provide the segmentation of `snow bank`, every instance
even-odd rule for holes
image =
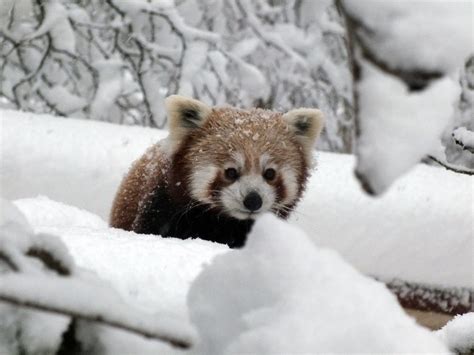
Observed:
[[[445,350],[440,340],[405,315],[394,298],[383,285],[359,274],[331,251],[317,249],[303,232],[269,215],[262,219],[256,226],[245,249],[231,251],[225,246],[198,240],[163,239],[104,227],[86,211],[67,207],[44,198],[18,200],[15,204],[26,213],[24,217],[17,213],[23,224],[34,221],[33,232],[54,233],[60,236],[78,266],[95,272],[114,286],[127,303],[148,314],[135,326],[150,329],[151,315],[165,312],[174,319],[190,316],[199,331],[201,345],[190,352],[195,353],[215,349],[217,353],[262,353],[316,351],[420,351],[439,352]],[[99,338],[102,353],[178,354],[182,353],[158,342],[153,342],[121,330],[89,324],[87,328]],[[30,276],[17,282],[11,276],[0,280],[4,284],[8,284],[8,292],[23,289],[27,299],[35,293],[31,290],[39,282],[50,285],[52,280]],[[79,301],[77,305],[66,298],[57,304],[78,308],[87,296],[98,292],[97,285],[83,285],[71,280],[70,288],[83,290],[74,293]],[[43,315],[42,319],[29,319],[26,325],[31,328],[29,342],[35,340],[41,332],[38,326],[54,330],[50,315]],[[59,287],[57,279],[41,296],[40,301],[48,302],[62,292],[53,288]],[[63,216],[62,208],[66,211],[70,222],[68,227],[58,217],[58,227],[52,225],[53,215]],[[102,309],[107,292],[101,292],[92,310]],[[62,317],[62,327],[50,339],[56,339],[67,324]],[[122,306],[118,319],[130,318]],[[203,264],[207,264],[202,275],[196,278],[203,268]],[[112,304],[124,304],[115,300]],[[192,289],[187,298],[191,283]]]
[[[384,279],[399,278],[409,281],[443,286],[466,287],[474,288],[474,270],[471,263],[474,258],[474,201],[473,197],[474,177],[453,173],[440,168],[419,164],[408,174],[397,180],[386,194],[378,198],[371,198],[361,191],[353,175],[354,157],[340,154],[319,153],[318,158],[318,169],[310,181],[306,195],[291,218],[292,223],[299,225],[313,238],[317,245],[332,248],[341,253],[344,258],[361,271]]]
[[[368,43],[387,62],[393,67],[404,69],[419,69],[425,71],[434,71],[451,72],[457,70],[462,64],[465,58],[472,52],[474,40],[472,29],[473,2],[469,0],[453,1],[414,0],[416,1],[344,0],[344,4],[351,14],[362,20],[367,26],[369,31],[375,31],[378,35],[370,35],[365,36]]]
[[[382,197],[374,200],[361,191],[353,175],[354,161],[353,156],[325,153],[317,153],[318,166],[311,179],[302,201],[290,221],[302,227],[318,245],[334,248],[362,272],[386,279],[397,277],[408,281],[447,286],[474,287],[474,273],[472,262],[474,257],[473,208],[472,190],[474,178],[453,173],[440,168],[419,165],[397,181]],[[52,199],[98,214],[106,222],[112,199],[119,182],[133,160],[142,154],[150,144],[167,134],[163,131],[134,127],[126,127],[97,122],[41,116],[13,111],[0,111],[2,135],[0,182],[2,196],[14,199],[44,195]],[[204,261],[213,255],[214,247],[205,242],[164,240],[162,245],[146,249],[151,237],[137,235],[133,243],[123,231],[106,232],[100,227],[104,223],[86,213],[74,221],[75,210],[43,200],[16,202],[34,226],[63,236],[79,264],[93,266],[119,283],[122,275],[113,265],[123,263],[135,271],[134,259],[149,256],[151,265],[160,269],[159,258],[167,259],[166,248],[170,248],[185,260],[202,252]],[[183,285],[192,279],[178,276],[176,281],[170,273],[160,288],[165,290],[167,282]],[[175,297],[171,296],[163,302],[184,307],[184,294]],[[142,300],[152,300],[152,291],[135,289]],[[135,270],[146,284],[152,277],[144,268]],[[174,258],[173,267],[181,271],[183,263]],[[136,276],[124,276],[123,283],[133,283]],[[114,261],[102,260],[110,248]],[[96,251],[80,253],[81,248],[91,248],[97,244]],[[181,247],[188,244],[186,253]]]
[[[98,229],[107,227],[107,223],[96,215],[87,211],[55,201],[51,200],[44,196],[40,196],[36,198],[18,199],[14,204],[28,216],[29,223],[34,226],[63,228],[78,227],[85,227]]]
[[[186,301],[186,293],[192,281],[200,271],[202,265],[216,255],[229,249],[224,245],[198,240],[179,240],[171,238],[164,239],[155,236],[141,235],[116,229],[108,228],[100,218],[86,211],[55,202],[43,197],[17,200],[13,203],[22,211],[37,233],[47,233],[58,235],[67,247],[78,266],[93,271],[113,284],[127,302],[135,305],[145,311],[154,310],[164,312],[172,311],[182,316],[187,314]]]
[[[166,132],[138,127],[125,127],[102,122],[59,118],[47,115],[38,115],[16,111],[0,111],[1,137],[0,159],[1,163],[0,180],[1,194],[4,198],[11,199],[26,198],[41,195],[90,211],[108,221],[108,215],[114,194],[123,176],[133,160],[137,158],[152,144],[165,136]]]
[[[270,354],[281,353],[362,352],[366,353],[447,352],[446,348],[433,334],[418,326],[403,312],[393,295],[381,284],[361,275],[348,265],[333,251],[316,248],[302,231],[270,215],[266,215],[257,222],[244,249],[231,251],[214,259],[197,278],[191,287],[188,298],[191,319],[198,329],[202,341],[200,351],[204,354],[224,354],[247,353]]]

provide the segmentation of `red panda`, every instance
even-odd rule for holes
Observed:
[[[287,217],[301,197],[312,166],[312,155],[314,144],[324,125],[323,114],[317,109],[302,108],[283,113],[260,109],[243,110],[231,107],[211,107],[194,99],[173,95],[165,100],[169,123],[169,137],[151,147],[132,167],[121,183],[112,206],[110,226],[140,233],[180,238],[198,238],[226,244],[232,247],[242,247],[255,218],[264,213],[270,211],[283,218]]]

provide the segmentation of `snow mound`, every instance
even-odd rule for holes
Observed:
[[[447,352],[446,348],[439,339],[405,315],[394,297],[383,285],[360,274],[342,260],[334,251],[316,248],[302,231],[268,214],[258,220],[244,249],[231,251],[214,259],[195,280],[188,295],[188,303],[191,319],[201,336],[200,352],[208,354],[255,353],[260,354],[334,352],[404,352]]]
[[[187,315],[186,302],[186,293],[192,281],[200,271],[203,264],[219,253],[228,250],[226,246],[201,240],[181,240],[148,235],[140,235],[122,230],[110,228],[98,217],[86,211],[49,200],[42,197],[17,200],[13,203],[21,210],[36,232],[58,235],[68,248],[78,266],[94,272],[114,285],[124,299],[145,311],[154,310],[164,312],[173,312],[182,316]]]
[[[472,354],[474,351],[474,311],[466,314],[457,316],[452,320],[446,324],[443,328],[436,332],[447,345],[451,351],[463,354]]]
[[[76,119],[68,119],[9,110],[0,110],[1,136],[0,162],[1,160],[0,181],[2,197],[12,200],[40,195],[85,209],[107,219],[114,195],[124,174],[130,166],[132,161],[136,159],[150,146],[167,135],[165,131],[140,127],[121,126],[108,123]]]
[[[106,228],[108,224],[96,215],[84,210],[58,202],[49,199],[43,196],[35,198],[19,199],[14,202],[17,207],[27,216],[30,224],[36,227],[87,227],[95,229]]]

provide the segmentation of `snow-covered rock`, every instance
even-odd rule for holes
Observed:
[[[265,215],[255,225],[244,249],[231,251],[215,257],[197,278],[191,287],[188,298],[191,319],[201,335],[201,354],[232,354],[253,353],[258,354],[295,353],[347,353],[351,352],[368,353],[447,352],[445,346],[429,331],[419,326],[402,311],[395,298],[382,284],[363,276],[347,264],[333,251],[317,248],[302,231],[270,215]]]

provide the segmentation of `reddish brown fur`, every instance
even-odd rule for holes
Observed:
[[[172,199],[179,203],[188,203],[190,199],[190,178],[192,169],[200,169],[212,164],[222,167],[229,161],[230,154],[237,151],[245,156],[244,174],[250,172],[260,173],[259,159],[264,154],[268,154],[277,166],[290,165],[297,173],[298,188],[297,199],[286,207],[292,209],[303,192],[308,175],[308,162],[301,145],[282,117],[281,113],[258,109],[242,110],[231,108],[214,108],[202,126],[194,129],[180,142],[172,142],[174,153],[169,158],[159,145],[154,146],[134,164],[120,186],[112,208],[110,224],[114,227],[133,231],[133,223],[139,212],[140,205],[159,184],[167,184]],[[286,191],[280,175],[274,180],[278,200],[285,198]],[[209,188],[210,193],[228,183],[222,176],[217,176]],[[281,216],[286,217],[289,211],[279,211]],[[150,169],[152,164],[157,164],[159,169]]]
[[[152,193],[153,189],[161,184],[166,183],[166,176],[169,169],[169,162],[163,153],[159,144],[155,144],[147,150],[147,151],[139,160],[135,161],[128,173],[123,179],[113,202],[110,218],[110,225],[113,227],[128,230],[133,230],[133,224],[138,214],[140,204],[144,201],[146,196]]]

